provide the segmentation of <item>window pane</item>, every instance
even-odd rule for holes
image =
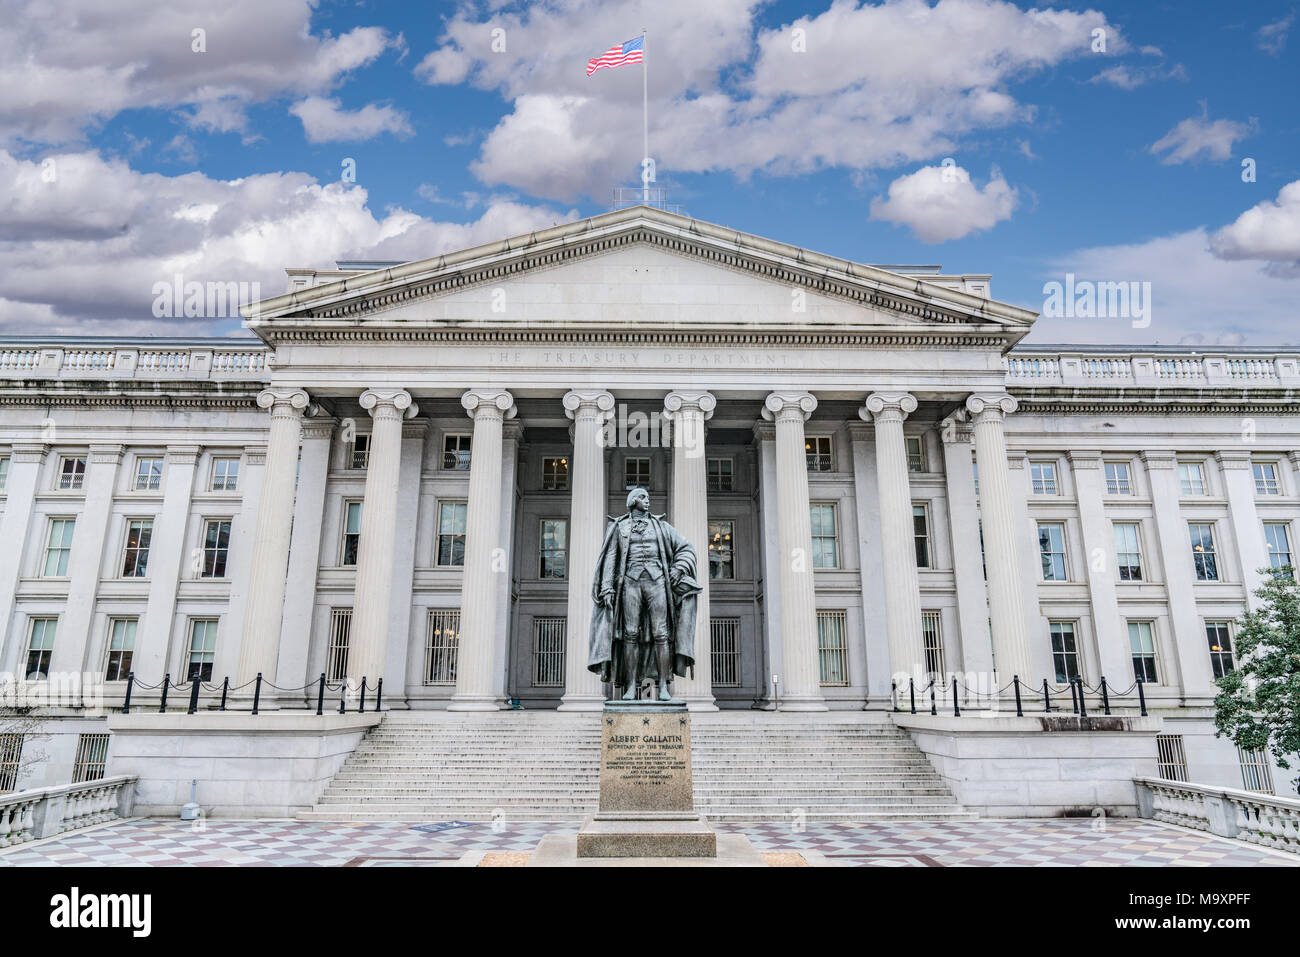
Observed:
[[[730,521],[709,521],[708,526],[709,576],[711,580],[734,580],[734,524]]]

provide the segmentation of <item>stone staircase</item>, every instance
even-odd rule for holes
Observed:
[[[485,713],[391,712],[353,752],[313,808],[299,818],[324,821],[488,821],[496,815],[508,821],[576,822],[596,809],[598,798],[600,724],[598,715],[539,711]],[[722,712],[692,716],[693,766],[697,808],[712,821],[790,821],[798,814],[806,821],[970,820],[976,817],[959,806],[913,741],[881,712],[834,712],[817,714]]]

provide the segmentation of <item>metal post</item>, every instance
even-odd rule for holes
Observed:
[[[958,679],[954,676],[952,681],[953,697],[953,709],[955,717],[960,717],[961,712],[960,711],[958,699]]]
[[[134,672],[129,672],[128,675],[122,711],[123,714],[130,714],[130,704],[134,681]]]
[[[1100,691],[1102,700],[1104,715],[1111,715],[1108,697],[1108,694],[1106,680],[1103,675],[1100,679]]]
[[[260,694],[263,677],[261,672],[258,672],[255,681],[255,688],[252,711],[253,716],[259,714]]]
[[[1016,706],[1016,713],[1018,717],[1023,717],[1023,711],[1022,704],[1020,683],[1018,675],[1013,675],[1013,683]]]
[[[344,714],[345,712],[346,692],[347,680],[345,676],[339,680],[340,682],[339,714]]]
[[[198,673],[196,672],[192,680],[188,710],[187,714],[195,714],[198,709],[198,703],[200,687],[200,682]]]
[[[223,677],[220,711],[225,711],[227,706],[228,693],[229,689],[229,676]]]
[[[1086,701],[1085,696],[1085,689],[1082,677],[1076,679],[1078,683],[1079,701],[1079,709],[1081,717],[1087,717]]]
[[[363,675],[360,688],[360,696],[358,713],[364,713],[365,709],[365,704],[367,685],[367,678]]]
[[[1068,682],[1070,690],[1072,705],[1072,712],[1077,715],[1079,713],[1077,693],[1074,678],[1070,678]]]
[[[169,680],[169,673],[164,675],[164,680],[162,685],[160,702],[159,713],[164,713],[166,709]]]
[[[1051,709],[1048,682],[1046,678],[1043,681],[1043,686],[1044,708],[1045,713],[1050,713]]]
[[[318,696],[316,715],[323,715],[323,703],[326,681],[326,674],[322,672],[319,677]]]
[[[916,713],[914,679],[915,678],[909,677],[909,691],[911,712],[914,716]]]
[[[896,714],[899,710],[897,703],[897,684],[896,680],[891,679],[891,702],[893,710]]]
[[[937,715],[936,697],[935,686],[935,682],[933,678],[931,678],[929,686],[931,705],[931,715]]]
[[[1148,714],[1146,705],[1143,685],[1144,683],[1141,679],[1137,679],[1137,687],[1139,699],[1141,716],[1147,716]]]
[[[381,711],[382,697],[382,677],[377,680],[375,705],[373,710],[377,713]]]

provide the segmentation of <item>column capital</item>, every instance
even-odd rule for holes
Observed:
[[[250,466],[257,465],[265,466],[267,457],[268,446],[264,445],[258,445],[245,447],[244,454],[247,462]]]
[[[302,389],[268,388],[261,391],[256,398],[256,402],[261,408],[271,410],[273,414],[296,414],[301,415],[310,403],[310,396]]]
[[[971,444],[973,440],[973,429],[965,409],[961,409],[940,421],[939,430],[941,442],[945,445],[956,444]]]
[[[1069,450],[1067,455],[1072,468],[1076,470],[1085,469],[1100,469],[1102,465],[1102,452],[1098,450]]]
[[[1250,469],[1252,465],[1252,453],[1247,450],[1221,450],[1215,453],[1215,458],[1220,467],[1224,469]]]
[[[615,405],[615,397],[607,390],[571,390],[562,397],[562,402],[566,415],[570,419],[575,419],[582,414],[591,414],[602,417],[613,409]]]
[[[38,463],[42,462],[50,446],[42,444],[16,443],[12,446],[10,454],[11,460],[14,464],[27,463]]]
[[[716,399],[709,391],[689,390],[674,390],[666,395],[664,401],[664,407],[667,412],[675,414],[683,410],[700,410],[705,420],[711,418],[716,407]]]
[[[302,421],[302,435],[304,439],[331,439],[338,422],[335,417],[326,415],[312,416],[308,415]]]
[[[1177,453],[1169,450],[1147,450],[1139,453],[1147,469],[1174,469],[1177,464]]]
[[[1003,415],[1014,413],[1019,407],[1018,401],[1012,396],[1006,393],[975,393],[966,398],[965,407],[976,417],[977,421],[1000,420]]]
[[[89,447],[90,463],[115,464],[119,462],[125,450],[125,446],[120,444],[91,444]]]
[[[403,439],[422,439],[426,436],[430,422],[429,418],[411,418],[403,421],[402,435]]]
[[[782,418],[791,418],[797,416],[803,421],[807,420],[818,404],[816,398],[809,392],[777,391],[771,393],[766,397],[762,412],[763,418],[772,421]]]
[[[169,446],[166,451],[166,458],[169,463],[180,465],[192,465],[196,464],[201,453],[201,447],[197,445],[179,445],[177,446]]]
[[[359,405],[374,417],[380,409],[392,409],[403,418],[411,418],[418,414],[418,406],[413,400],[409,392],[403,389],[373,388],[362,392],[359,398]]]
[[[517,413],[512,394],[508,391],[496,389],[470,389],[461,396],[461,403],[470,418],[475,420],[480,415],[491,415],[506,419],[514,418]]]
[[[918,407],[917,399],[908,392],[877,392],[869,395],[858,412],[860,418],[864,421],[871,421],[875,419],[896,417],[900,423]]]

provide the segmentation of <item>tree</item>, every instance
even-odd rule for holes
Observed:
[[[1300,752],[1300,589],[1290,565],[1279,568],[1263,568],[1264,582],[1255,593],[1261,600],[1260,606],[1240,619],[1236,640],[1237,666],[1217,681],[1219,691],[1215,699],[1216,737],[1226,736],[1244,750],[1269,750],[1281,768],[1291,769],[1290,759]],[[1290,782],[1300,792],[1300,776]]]
[[[0,681],[0,767],[0,794],[15,789],[29,768],[44,761],[46,756],[39,743],[48,736],[42,732],[43,721],[24,697],[21,684],[11,679]]]

